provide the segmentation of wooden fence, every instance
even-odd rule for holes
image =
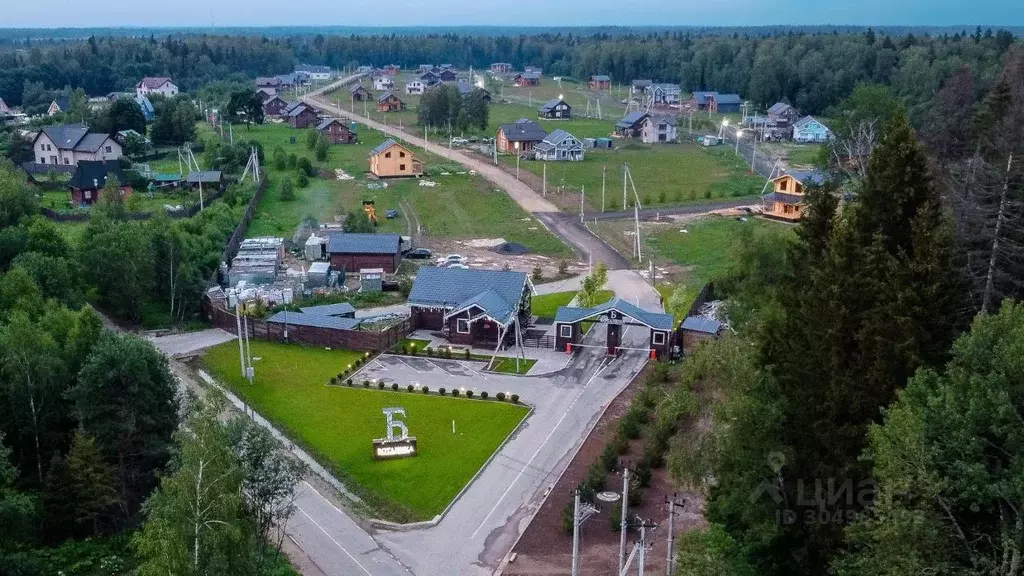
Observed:
[[[87,209],[77,210],[73,212],[60,212],[44,207],[40,211],[46,218],[58,222],[84,222],[89,220],[91,212]],[[174,219],[190,218],[199,212],[201,207],[198,202],[178,210],[170,210],[166,211],[169,218]],[[220,198],[226,191],[228,185],[222,185],[211,193],[204,192],[204,206],[208,206],[212,202]],[[118,219],[124,220],[148,220],[156,215],[152,212],[127,212]]]
[[[687,316],[693,316],[698,315],[700,308],[707,302],[714,300],[714,287],[712,282],[707,282],[701,289],[696,296],[693,303],[690,308]]]
[[[370,352],[383,352],[397,345],[412,329],[408,319],[382,331],[346,330],[293,325],[287,325],[287,338],[285,338],[285,325],[260,319],[249,318],[247,331],[250,338],[279,342],[288,342],[314,346]],[[231,311],[224,308],[223,301],[216,301],[207,295],[203,300],[204,308],[213,325],[233,334],[239,331],[236,315]]]
[[[246,235],[250,224],[270,182],[264,172],[256,191],[248,203],[241,219],[236,228],[230,237],[222,253],[221,258],[221,262],[229,262],[233,259]]]

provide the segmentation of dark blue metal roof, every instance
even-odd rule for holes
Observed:
[[[476,304],[494,317],[507,314],[501,310],[505,308],[517,309],[527,282],[527,275],[522,272],[498,270],[487,270],[423,267],[418,272],[408,299],[410,305],[454,309]]]
[[[603,304],[590,308],[559,307],[555,319],[555,323],[576,323],[599,315],[614,310],[638,322],[656,330],[671,330],[674,325],[674,317],[669,314],[644,310],[620,298],[613,298]]]
[[[681,329],[709,334],[717,334],[722,328],[722,323],[716,320],[698,316],[690,316],[683,321]]]
[[[396,234],[352,233],[330,233],[328,238],[327,250],[329,254],[341,253],[346,254],[397,254],[400,250],[400,236]]]
[[[360,325],[361,320],[352,318],[312,314],[307,314],[300,312],[280,312],[267,319],[268,323],[288,324],[292,325],[344,330],[354,330]]]
[[[301,312],[305,314],[324,316],[343,316],[355,313],[355,309],[350,303],[338,303],[316,306],[304,307],[300,308]]]

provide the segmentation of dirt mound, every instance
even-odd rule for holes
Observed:
[[[499,254],[508,255],[523,255],[528,253],[531,251],[524,245],[512,242],[506,242],[492,248],[492,251]]]

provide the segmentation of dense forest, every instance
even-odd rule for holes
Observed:
[[[39,105],[40,92],[82,87],[89,96],[129,89],[144,75],[169,75],[185,90],[195,91],[210,81],[288,72],[298,62],[330,65],[337,68],[394,63],[409,67],[424,63],[448,62],[461,67],[485,67],[496,60],[543,67],[545,74],[581,78],[597,73],[610,74],[617,84],[640,78],[680,83],[685,90],[709,89],[739,93],[762,107],[784,98],[806,113],[820,113],[850,94],[856,85],[869,82],[890,86],[915,119],[948,75],[964,64],[972,67],[979,89],[986,87],[998,70],[1001,57],[1015,40],[1011,31],[973,30],[936,35],[889,35],[872,31],[854,34],[781,31],[775,34],[709,34],[680,30],[617,34],[574,31],[528,35],[333,35],[271,36],[197,35],[134,37],[92,36],[84,40],[55,43],[36,43],[0,51],[0,96],[11,105]]]

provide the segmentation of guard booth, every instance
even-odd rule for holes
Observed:
[[[674,317],[670,314],[644,310],[622,299],[615,298],[603,304],[590,308],[559,307],[555,319],[555,348],[569,352],[581,347],[584,331],[583,326],[584,322],[593,322],[606,327],[606,335],[605,348],[608,355],[616,356],[624,350],[641,350],[649,353],[656,358],[669,358],[675,344]],[[634,348],[624,347],[622,343],[623,334],[628,326],[640,326],[649,329],[646,348]]]

